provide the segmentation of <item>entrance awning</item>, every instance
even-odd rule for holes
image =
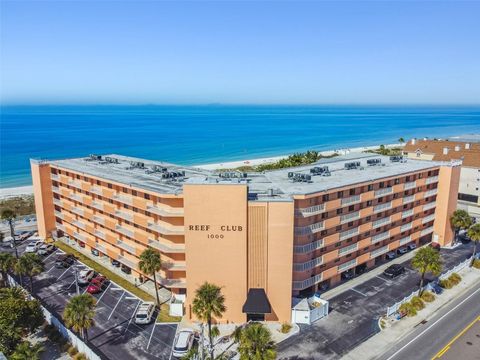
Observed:
[[[267,314],[271,313],[271,306],[268,299],[264,289],[260,288],[250,288],[247,295],[247,300],[243,306],[242,311],[243,313],[254,314]]]

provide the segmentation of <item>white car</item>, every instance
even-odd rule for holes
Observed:
[[[89,283],[92,279],[94,277],[95,273],[93,270],[89,269],[87,270],[81,270],[78,275],[78,283],[81,285],[85,285]]]
[[[46,255],[52,253],[54,250],[55,252],[55,246],[52,244],[42,244],[39,249],[38,248],[37,254],[42,255]]]
[[[408,244],[407,247],[409,251],[412,250],[416,249],[417,245],[416,247],[416,243],[413,242],[413,243]]]
[[[194,330],[186,328],[178,332],[175,338],[172,354],[175,358],[181,358],[185,356],[192,347],[194,340]]]
[[[43,244],[43,242],[41,241],[33,241],[35,242],[30,242],[26,247],[25,249],[25,253],[36,253]]]
[[[386,259],[388,260],[396,258],[396,252],[394,251],[390,251],[392,252],[388,252],[386,255]]]
[[[151,321],[155,310],[155,306],[153,302],[143,302],[138,308],[135,315],[135,323],[138,324],[149,324]]]

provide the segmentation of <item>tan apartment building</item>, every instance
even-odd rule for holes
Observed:
[[[439,161],[461,161],[462,165],[459,184],[458,195],[458,208],[465,210],[480,222],[480,136],[469,135],[446,139],[411,139],[404,147],[403,151],[404,155],[410,159],[430,160]]]
[[[242,323],[249,319],[277,321],[291,321],[292,297],[309,295],[321,288],[339,283],[346,272],[359,273],[384,261],[385,255],[407,245],[429,242],[433,238],[442,245],[450,244],[453,236],[448,219],[456,207],[458,183],[460,168],[454,164],[431,161],[411,161],[368,154],[325,159],[311,165],[262,173],[218,172],[116,155],[100,156],[52,161],[31,161],[38,225],[41,236],[65,236],[89,250],[129,267],[136,276],[142,275],[138,267],[138,257],[147,246],[159,250],[164,264],[157,278],[160,284],[175,293],[186,294],[186,316],[192,319],[191,302],[195,291],[205,280],[220,285],[226,298],[227,313],[218,321]]]

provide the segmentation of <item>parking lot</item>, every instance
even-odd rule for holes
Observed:
[[[378,324],[379,317],[385,314],[387,307],[402,299],[418,287],[420,276],[410,265],[410,261],[402,261],[400,257],[390,262],[405,265],[405,273],[393,279],[388,278],[382,274],[374,277],[360,284],[349,289],[330,300],[330,312],[328,316],[309,326],[302,325],[300,333],[279,344],[279,359],[337,359],[359,344],[379,331]],[[474,246],[470,243],[461,245],[454,249],[444,249],[440,251],[444,264],[444,270],[450,269],[470,256]]]
[[[93,295],[97,300],[97,304],[94,325],[88,332],[89,343],[108,359],[170,359],[171,349],[178,324],[154,323],[147,325],[137,325],[134,321],[134,314],[142,301],[134,295],[125,290],[113,282],[108,282],[104,291]],[[57,250],[44,258],[45,271],[34,279],[34,295],[39,298],[48,309],[60,317],[69,298],[76,294],[74,266],[67,268],[56,268],[54,264],[57,256],[63,254],[62,250]],[[78,271],[89,268],[83,264],[77,262]],[[87,286],[79,287],[80,293],[85,293]],[[26,243],[19,246],[19,253],[23,252]],[[23,280],[28,285],[28,278]],[[157,314],[153,314],[155,320]]]

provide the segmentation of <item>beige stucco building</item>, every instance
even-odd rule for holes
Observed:
[[[407,161],[397,158],[358,154],[324,160],[312,165],[260,173],[219,173],[201,169],[114,155],[50,161],[31,161],[36,207],[40,236],[67,236],[89,250],[94,249],[100,256],[119,261],[139,277],[138,257],[147,246],[159,250],[164,264],[157,278],[160,284],[175,293],[186,294],[186,315],[192,319],[191,303],[196,289],[206,281],[222,286],[226,301],[227,311],[220,322],[244,322],[249,319],[262,319],[274,321],[291,321],[292,297],[312,294],[321,287],[332,286],[341,281],[344,273],[359,273],[384,261],[386,254],[412,243],[419,244],[433,239],[443,245],[451,243],[453,235],[447,220],[456,207],[458,183],[460,168],[454,164],[430,161]]]

